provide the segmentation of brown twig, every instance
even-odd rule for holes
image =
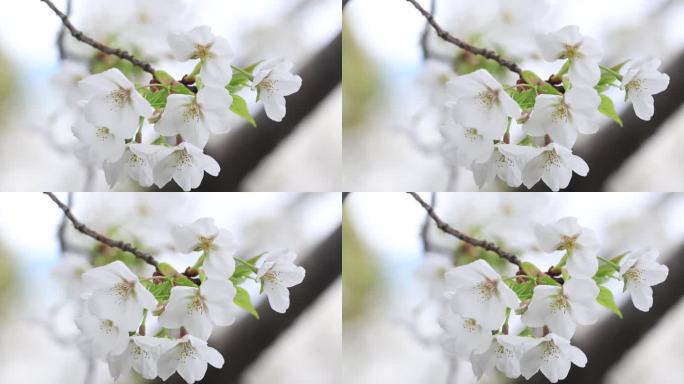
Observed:
[[[474,238],[452,227],[441,219],[436,213],[431,205],[426,202],[415,192],[406,192],[410,195],[425,209],[427,213],[432,219],[440,230],[457,238],[473,246],[481,248],[495,253],[509,261],[511,263],[517,265],[521,270],[521,260],[514,254],[502,249],[495,244],[491,242]]]
[[[430,244],[428,236],[429,232],[430,216],[429,212],[426,213],[420,234],[423,248],[423,253],[426,254],[432,251],[432,245]],[[436,204],[436,193],[432,191],[430,205],[434,211]]]
[[[77,219],[75,217],[68,206],[60,201],[52,192],[44,192],[64,213],[65,217],[71,222],[76,230],[102,243],[114,248],[131,253],[148,264],[154,266],[157,272],[160,272],[159,267],[159,263],[155,260],[153,256],[138,249],[131,244],[118,240],[114,240],[99,233],[91,229]]]
[[[423,59],[430,59],[431,55],[428,44],[429,42],[429,34],[431,27],[429,20],[426,21],[421,39],[421,46],[423,57]],[[434,17],[436,10],[436,0],[431,0],[429,13]]]
[[[442,28],[436,21],[431,13],[423,8],[416,0],[406,0],[414,6],[426,19],[436,32],[438,36],[444,40],[457,46],[460,48],[473,54],[481,56],[494,61],[522,77],[522,69],[517,64],[502,57],[492,50],[476,47],[463,41],[460,39],[455,37]]]
[[[66,28],[63,24],[58,33],[56,42],[59,54],[60,60],[64,61],[67,57],[66,50],[64,44],[64,39],[66,31]],[[66,5],[66,9],[65,14],[67,18],[70,17],[72,10],[72,0],[67,0]]]
[[[149,63],[142,61],[138,59],[128,52],[124,50],[110,47],[93,39],[74,27],[68,16],[62,12],[49,0],[40,0],[49,6],[57,16],[59,16],[62,21],[64,27],[69,30],[70,34],[76,39],[106,54],[113,55],[125,60],[129,61],[154,76],[155,70]]]
[[[67,217],[68,216],[64,215],[61,222],[59,226],[57,235],[59,243],[61,255],[63,256],[67,250],[66,233],[66,229],[68,221]],[[67,203],[66,205],[69,210],[73,207],[73,193],[69,191],[67,199]]]

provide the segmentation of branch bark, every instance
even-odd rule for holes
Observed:
[[[49,0],[39,0],[46,4],[61,20],[63,25],[70,33],[74,38],[104,53],[116,56],[122,59],[127,60],[154,76],[155,70],[150,64],[135,57],[127,51],[110,47],[93,39],[74,27],[69,18],[68,15],[62,12]]]
[[[66,218],[71,221],[75,229],[84,234],[106,245],[131,253],[148,264],[153,266],[159,273],[159,264],[153,256],[138,249],[129,243],[117,240],[114,240],[95,231],[76,219],[69,206],[63,203],[51,192],[44,192],[63,212]]]
[[[441,219],[436,213],[431,205],[426,202],[415,192],[406,192],[410,195],[419,203],[436,224],[438,228],[444,232],[457,238],[462,241],[467,243],[473,246],[478,247],[497,254],[501,257],[518,266],[520,270],[522,270],[521,261],[516,255],[502,249],[495,244],[491,242],[474,238],[452,227]]]
[[[425,9],[415,0],[405,0],[410,3],[425,17],[427,21],[432,27],[440,38],[469,52],[486,58],[495,61],[520,76],[522,76],[522,69],[515,63],[502,57],[492,50],[476,47],[452,35],[442,28],[436,21],[431,13]]]
[[[238,383],[246,368],[258,360],[259,356],[270,346],[291,326],[306,309],[310,307],[327,288],[340,277],[342,271],[341,260],[342,232],[340,226],[311,253],[301,264],[306,270],[306,276],[303,283],[291,289],[291,302],[288,311],[284,314],[279,314],[271,310],[267,302],[262,302],[257,309],[260,315],[260,320],[256,320],[250,317],[241,320],[231,327],[229,332],[223,340],[217,340],[215,347],[226,357],[226,363],[222,369],[209,369],[201,383],[208,384],[219,384]],[[186,383],[178,375],[174,375],[165,384],[182,384]]]
[[[242,182],[267,156],[273,152],[278,145],[294,132],[303,120],[340,84],[342,78],[341,69],[341,53],[342,43],[341,34],[339,34],[300,71],[303,82],[301,90],[287,99],[288,109],[287,114],[282,123],[273,122],[262,112],[256,117],[257,127],[246,124],[236,130],[226,139],[226,143],[219,148],[209,150],[208,154],[216,159],[222,167],[220,176],[216,178],[206,177],[197,191],[235,191],[239,189]],[[164,190],[170,191],[179,190],[176,185],[169,184]]]

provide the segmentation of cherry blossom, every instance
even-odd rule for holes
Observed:
[[[52,270],[52,274],[64,288],[68,296],[75,297],[81,293],[82,287],[82,275],[92,267],[86,258],[82,256],[70,253],[66,253]]]
[[[540,370],[549,381],[553,383],[566,378],[572,363],[579,367],[584,367],[587,362],[587,357],[580,349],[570,344],[570,341],[556,334],[550,333],[544,337],[531,340],[529,348],[520,361],[521,373],[526,379],[530,379],[534,374]]]
[[[101,319],[94,315],[84,308],[76,319],[75,323],[82,333],[81,338],[81,343],[87,346],[94,356],[102,358],[110,354],[121,354],[127,347],[129,338],[128,331],[119,327],[115,322],[110,319]]]
[[[138,277],[122,262],[118,260],[104,266],[95,268],[82,275],[89,311],[100,319],[107,319],[124,331],[133,331],[137,329],[143,317],[143,309],[153,310],[157,303],[153,295],[138,281]]]
[[[563,59],[569,60],[570,64],[568,75],[573,85],[585,85],[591,87],[595,86],[599,81],[601,74],[599,63],[603,56],[603,50],[600,43],[595,39],[580,34],[578,26],[570,25],[560,29],[559,31],[547,34],[542,34],[537,37],[537,42],[541,52],[545,60],[552,62]]]
[[[258,64],[254,69],[252,85],[258,90],[259,98],[263,101],[265,111],[267,115],[271,120],[279,122],[286,116],[286,105],[285,96],[296,93],[301,88],[302,78],[291,73],[292,63],[281,59],[279,60],[269,60]]]
[[[162,148],[159,152],[159,159],[154,168],[154,182],[160,189],[173,179],[185,192],[200,186],[205,172],[213,176],[217,176],[220,171],[220,166],[213,158],[203,153],[203,151],[195,146],[187,142],[184,142],[174,147],[168,148]]]
[[[516,378],[521,375],[520,360],[525,352],[534,340],[533,338],[510,335],[499,335],[493,336],[489,335],[490,341],[487,349],[483,352],[478,354],[476,353],[471,356],[471,360],[473,372],[479,380],[486,373],[495,368],[510,378]]]
[[[624,75],[622,79],[622,86],[626,92],[626,99],[632,103],[636,115],[641,119],[646,121],[650,120],[654,113],[654,102],[653,95],[658,94],[666,90],[669,85],[670,77],[666,74],[659,72],[661,61],[657,59],[651,58],[633,61],[627,64]]]
[[[589,173],[589,168],[585,161],[578,156],[574,155],[571,150],[556,143],[551,143],[542,148],[535,148],[536,154],[527,163],[523,169],[522,176],[523,183],[527,188],[531,188],[541,180],[553,191],[557,191],[568,186],[574,172],[581,176],[585,176]]]
[[[446,273],[446,293],[450,303],[450,307],[452,311],[466,318],[476,319],[485,329],[490,330],[498,329],[504,321],[507,308],[516,309],[519,304],[519,300],[515,293],[505,284],[498,273],[484,260],[479,259],[467,265],[456,267]]]
[[[522,183],[522,167],[529,157],[533,156],[536,152],[530,147],[499,143],[495,145],[490,157],[485,162],[472,164],[472,169],[475,181],[481,190],[485,185],[493,182],[497,177],[502,180],[511,187],[519,187]]]
[[[210,27],[206,26],[199,26],[185,33],[171,34],[168,39],[169,44],[175,56],[178,60],[185,61],[193,59],[200,59],[202,67],[199,74],[202,80],[203,84],[222,88],[226,86],[230,81],[232,77],[232,69],[231,64],[234,54],[228,41],[224,38],[215,36],[212,32]]]
[[[144,187],[148,187],[152,185],[154,180],[153,172],[153,168],[160,153],[163,149],[163,147],[146,144],[128,144],[123,154],[118,161],[111,162],[105,161],[104,166],[105,177],[108,185],[112,188],[123,179],[130,179],[135,181],[140,185]]]
[[[93,163],[100,165],[107,161],[112,162],[116,162],[121,159],[127,147],[125,142],[125,138],[117,136],[108,127],[99,127],[87,121],[85,118],[81,117],[73,127],[72,131],[75,137],[80,140],[77,150],[77,154],[81,160],[87,163]]]
[[[138,373],[144,378],[150,380],[157,377],[157,368],[161,347],[166,341],[166,339],[147,336],[131,336],[123,353],[117,354],[112,353],[107,359],[109,370],[112,377],[116,380],[130,372],[131,369]]]
[[[636,308],[647,313],[653,304],[653,297],[652,286],[659,284],[665,281],[669,272],[668,267],[657,262],[656,260],[659,255],[658,251],[651,249],[647,249],[641,251],[629,253],[620,260],[620,274],[624,280],[625,288],[629,293],[633,303]]]
[[[491,156],[494,149],[494,144],[491,138],[486,137],[476,128],[469,128],[457,123],[450,116],[446,116],[446,121],[440,130],[445,139],[442,151],[450,163],[456,163],[468,167],[475,163],[482,163],[487,161]]]
[[[215,349],[207,345],[207,342],[189,334],[181,338],[170,340],[163,344],[161,348],[162,353],[159,359],[158,370],[158,375],[162,380],[166,380],[177,371],[180,376],[188,383],[193,383],[202,379],[206,373],[207,367],[207,363],[217,368],[221,368],[224,364],[224,360],[220,353]]]
[[[539,285],[535,287],[532,300],[522,318],[524,324],[531,327],[539,327],[548,326],[551,332],[569,339],[574,335],[577,324],[588,325],[596,322],[601,308],[596,300],[599,293],[599,288],[593,279],[573,277],[562,286]]]
[[[289,306],[290,302],[288,288],[292,287],[301,283],[305,276],[305,269],[294,264],[297,254],[291,251],[268,252],[262,259],[262,262],[258,269],[257,276],[262,282],[262,291],[266,293],[270,305],[273,310],[279,313],[285,313]]]
[[[439,323],[445,332],[442,337],[441,344],[443,348],[448,355],[468,358],[473,353],[482,353],[490,346],[491,340],[491,330],[484,328],[474,318],[465,318],[448,310],[439,317]]]
[[[445,282],[445,273],[453,266],[453,262],[450,257],[439,253],[434,253],[428,252],[422,260],[421,264],[416,271],[415,275],[427,284],[431,296],[435,298],[441,298],[443,294]]]
[[[80,81],[79,86],[87,100],[84,107],[85,116],[88,121],[99,127],[105,127],[118,137],[127,138],[133,137],[138,129],[140,117],[150,117],[154,111],[149,102],[140,95],[133,84],[118,69],[114,68],[102,73],[90,76]]]
[[[219,229],[215,224],[213,218],[201,218],[191,224],[182,226],[174,226],[171,230],[177,247],[181,252],[202,251],[206,253],[203,265],[203,269],[207,277],[211,279],[222,279],[226,280],[232,276],[235,269],[235,263],[234,256],[237,250],[237,243],[233,235],[227,229]]]
[[[570,276],[577,277],[591,278],[596,272],[598,268],[598,264],[597,253],[600,248],[600,244],[595,232],[587,228],[580,227],[576,218],[572,217],[565,217],[550,225],[539,225],[535,226],[535,234],[539,245],[541,249],[547,252],[552,252],[558,250],[565,250],[568,255],[566,267]]]

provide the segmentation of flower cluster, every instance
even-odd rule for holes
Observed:
[[[537,36],[537,45],[542,57],[549,62],[564,61],[559,71],[545,81],[531,71],[523,71],[516,85],[504,88],[485,68],[448,80],[443,102],[446,111],[441,129],[444,139],[443,152],[448,162],[472,170],[477,185],[481,188],[499,178],[512,187],[525,186],[530,189],[541,180],[554,192],[567,187],[574,173],[585,177],[590,170],[586,162],[571,152],[579,134],[593,134],[598,131],[602,114],[622,124],[612,100],[605,92],[612,87],[624,91],[626,101],[631,102],[638,117],[649,121],[655,112],[653,95],[665,91],[669,84],[669,76],[658,71],[661,63],[656,59],[633,60],[610,67],[599,65],[604,53],[600,44],[596,39],[582,35],[577,26],[566,26],[558,31]],[[523,134],[513,144],[511,139],[517,137],[512,129],[518,124]]]
[[[76,323],[81,331],[80,344],[86,353],[107,362],[112,376],[117,379],[133,370],[146,379],[160,378],[164,381],[176,372],[188,383],[199,381],[204,377],[208,364],[220,369],[224,363],[222,355],[207,343],[215,326],[228,326],[234,323],[241,308],[258,318],[249,294],[241,285],[249,279],[258,283],[274,311],[284,313],[289,307],[289,288],[301,283],[306,271],[293,263],[297,255],[291,251],[271,252],[248,259],[236,257],[238,246],[234,237],[229,231],[217,227],[211,218],[202,218],[189,225],[173,227],[172,232],[176,250],[184,254],[194,255],[195,263],[180,274],[168,263],[160,263],[157,271],[151,276],[138,276],[121,259],[89,270],[87,262],[74,260],[72,256],[55,272],[65,280],[79,281],[68,285],[70,291],[79,291],[83,303]]]
[[[161,188],[173,179],[183,190],[188,191],[200,185],[205,172],[216,177],[220,170],[219,164],[203,152],[211,134],[225,134],[231,129],[231,112],[255,124],[245,100],[237,93],[250,88],[263,103],[267,116],[274,121],[282,121],[286,113],[285,97],[297,92],[301,86],[301,78],[291,73],[292,64],[283,60],[267,60],[242,68],[232,65],[234,54],[227,40],[214,35],[209,27],[201,26],[184,33],[170,35],[168,41],[174,57],[180,61],[198,60],[194,70],[179,81],[164,71],[157,71],[148,85],[135,85],[117,68],[111,68],[97,74],[86,77],[78,82],[83,114],[73,127],[73,132],[80,142],[76,153],[82,161],[103,168],[110,188],[123,179],[130,179],[145,187],[155,185]]]
[[[592,230],[580,226],[575,218],[568,217],[551,224],[536,226],[534,232],[539,249],[548,253],[562,252],[562,259],[545,273],[530,262],[523,262],[515,275],[504,278],[487,262],[481,259],[456,267],[430,261],[430,265],[437,265],[442,272],[442,292],[446,302],[439,320],[444,332],[441,338],[443,349],[450,357],[470,360],[475,375],[479,378],[495,368],[511,379],[523,375],[527,380],[539,371],[552,383],[566,378],[572,363],[583,368],[588,360],[581,350],[570,343],[578,325],[589,325],[596,322],[603,306],[622,316],[614,300],[613,293],[604,285],[611,279],[622,281],[636,308],[647,312],[653,303],[651,286],[662,283],[668,275],[668,268],[657,262],[658,252],[654,250],[631,252],[609,259],[599,257],[600,244],[596,235]],[[512,315],[519,315],[519,321],[514,324]],[[514,332],[515,325],[521,327]]]

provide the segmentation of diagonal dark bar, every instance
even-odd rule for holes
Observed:
[[[221,172],[217,178],[206,176],[198,191],[237,191],[245,178],[284,140],[294,132],[300,124],[341,82],[341,53],[342,43],[340,33],[305,66],[299,74],[303,80],[302,87],[299,92],[287,98],[287,115],[281,123],[273,122],[262,111],[255,119],[257,124],[256,128],[248,124],[239,128],[229,135],[224,145],[209,152],[221,165]],[[175,184],[170,183],[165,190],[179,190]]]
[[[342,242],[341,225],[333,233],[314,249],[301,265],[306,269],[306,277],[303,283],[291,289],[291,301],[290,306],[286,314],[279,314],[270,309],[266,301],[259,305],[257,309],[261,317],[259,321],[251,317],[245,317],[230,328],[229,333],[221,340],[212,341],[212,346],[219,350],[227,361],[222,369],[209,368],[205,377],[201,382],[205,384],[231,384],[238,383],[242,374],[246,368],[256,361],[263,352],[276,341],[279,336],[289,328],[306,309],[310,307],[327,288],[340,277],[342,271],[341,262]],[[183,379],[177,374],[168,379],[167,384],[184,384]]]
[[[624,317],[623,321],[614,316],[593,327],[591,333],[581,339],[572,340],[574,344],[584,351],[588,358],[588,362],[585,368],[572,367],[568,377],[561,383],[566,384],[604,383],[606,373],[633,347],[637,344],[648,331],[653,328],[664,315],[681,300],[684,290],[684,246],[682,246],[668,259],[669,274],[667,280],[662,284],[653,287],[654,304],[648,313],[639,311],[629,301],[620,307]],[[533,384],[548,383],[545,377],[538,372],[531,380],[527,381],[521,378],[517,383]]]

